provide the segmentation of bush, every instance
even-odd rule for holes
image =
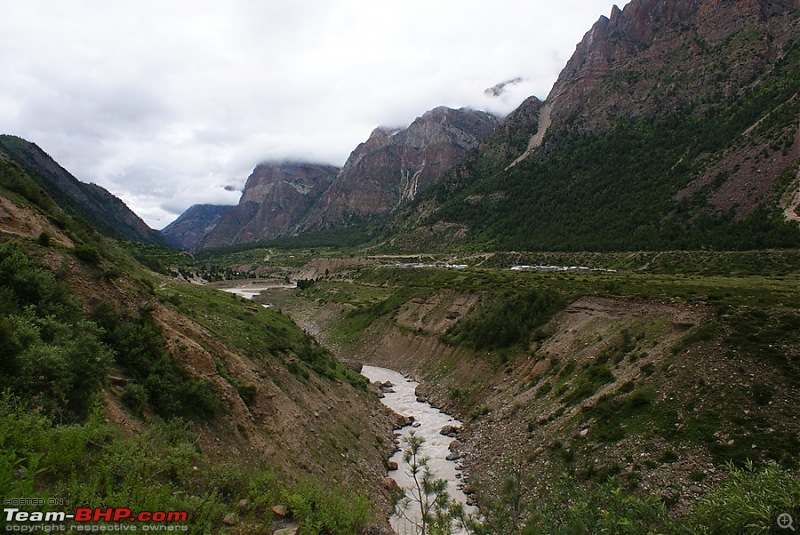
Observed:
[[[197,419],[210,419],[220,413],[222,407],[217,386],[211,382],[191,377],[168,353],[163,333],[150,314],[149,307],[142,307],[137,317],[124,311],[117,311],[108,301],[99,301],[92,306],[91,315],[103,329],[103,341],[115,350],[114,360],[137,382],[146,393],[148,403],[156,413],[163,418],[182,417]],[[138,391],[130,394],[129,402],[140,403],[131,396],[142,394]]]
[[[98,265],[100,261],[100,254],[96,248],[91,246],[85,245],[79,245],[74,248],[74,253],[77,258],[86,264],[94,266]]]
[[[581,401],[594,394],[601,386],[614,381],[614,376],[608,366],[604,364],[593,363],[593,364],[580,371],[574,380],[575,388],[562,400],[568,404],[572,404]]]
[[[465,345],[477,350],[492,350],[521,345],[530,345],[532,335],[536,329],[548,321],[552,315],[563,307],[565,300],[554,290],[540,290],[534,289],[526,292],[494,297],[485,297],[474,312],[448,329],[445,339],[449,344]]]
[[[349,535],[362,532],[369,521],[371,508],[369,500],[364,496],[349,497],[323,490],[317,485],[313,483],[305,483],[293,492],[284,493],[282,500],[299,523],[301,535],[316,535],[322,533],[334,535]]]
[[[95,323],[85,320],[79,305],[70,295],[63,284],[55,280],[54,276],[33,263],[18,245],[6,244],[0,250],[0,294],[2,301],[0,308],[0,348],[1,364],[0,387],[25,398],[47,415],[63,421],[76,421],[85,417],[93,395],[104,383],[112,355],[110,348],[101,340],[101,332]]]
[[[601,533],[628,534],[670,533],[678,532],[676,527],[668,515],[665,505],[654,496],[641,497],[625,491],[616,479],[588,488],[581,487],[565,476],[558,483],[549,499],[537,503],[526,527],[521,533],[528,534],[550,534]]]
[[[757,469],[752,462],[747,462],[744,467],[738,468],[732,464],[728,464],[728,479],[710,491],[695,507],[690,518],[690,523],[697,533],[731,534],[748,533],[764,533],[777,532],[777,519],[780,514],[787,513],[797,521],[800,516],[800,481],[773,462]]]
[[[96,404],[86,424],[54,425],[53,421],[9,394],[0,398],[0,488],[10,496],[62,498],[69,503],[95,507],[130,507],[136,510],[161,510],[190,511],[188,522],[192,533],[220,533],[223,527],[222,518],[240,498],[247,498],[260,506],[254,513],[268,522],[271,518],[260,500],[266,495],[272,500],[277,493],[267,483],[275,481],[262,470],[248,470],[247,475],[240,469],[225,464],[208,469],[209,460],[202,455],[195,445],[197,435],[186,422],[178,420],[153,424],[150,430],[135,438],[126,438],[106,422],[102,408]]]
[[[130,383],[125,388],[120,399],[124,405],[135,414],[141,416],[144,412],[147,406],[147,393],[143,386],[137,383]]]
[[[37,239],[37,243],[40,245],[44,247],[48,247],[51,243],[52,237],[49,232],[46,231],[42,231],[39,235]]]

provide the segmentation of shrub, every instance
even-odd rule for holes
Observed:
[[[98,265],[100,261],[100,254],[96,248],[91,246],[85,245],[79,245],[74,248],[74,253],[77,258],[86,264],[94,266]]]
[[[141,416],[146,408],[147,406],[147,393],[143,386],[137,383],[130,383],[125,388],[120,399],[124,405],[135,414]]]
[[[114,360],[146,391],[148,403],[159,416],[169,418],[178,416],[199,419],[210,419],[220,413],[222,407],[217,386],[209,381],[194,378],[173,359],[167,350],[163,333],[150,314],[150,307],[142,306],[137,317],[123,311],[117,311],[109,302],[101,301],[93,305],[91,315],[103,329],[103,341],[115,350]]]
[[[0,388],[5,388],[29,401],[45,413],[62,421],[75,421],[85,417],[93,395],[104,383],[112,353],[109,348],[101,339],[101,332],[97,325],[84,319],[78,303],[72,298],[64,285],[56,280],[53,275],[34,264],[18,246],[6,243],[0,250],[0,292],[3,302],[0,308],[0,334],[2,338]]]
[[[37,239],[37,243],[43,247],[48,247],[51,243],[52,235],[51,237],[50,233],[45,230],[40,233]]]
[[[563,298],[554,290],[533,289],[522,293],[512,293],[500,296],[485,297],[474,312],[448,329],[444,340],[451,344],[462,344],[477,350],[491,350],[511,347],[515,345],[528,345],[536,329],[546,323],[554,313],[562,308],[564,303]]]
[[[654,496],[641,497],[624,490],[615,478],[599,485],[586,488],[580,486],[565,476],[559,480],[549,499],[537,503],[533,509],[530,520],[521,533],[528,534],[555,534],[596,533],[635,534],[676,532],[676,527],[669,517],[663,503]]]
[[[470,420],[475,420],[483,416],[490,414],[491,410],[488,406],[479,406],[474,408],[474,409],[470,411],[469,416]]]
[[[327,533],[333,535],[349,535],[362,532],[370,518],[371,507],[368,499],[362,495],[350,497],[324,490],[319,485],[309,482],[301,484],[295,491],[283,493],[282,500],[300,525],[300,535],[314,535],[322,533]]]
[[[607,365],[595,363],[582,370],[581,370],[574,381],[576,387],[564,398],[564,402],[570,404],[583,400],[595,393],[601,386],[614,381],[614,376]]]
[[[690,523],[697,533],[737,534],[742,533],[765,533],[776,532],[777,519],[780,514],[787,513],[795,519],[800,518],[800,482],[789,473],[772,462],[758,469],[752,462],[748,462],[741,468],[728,464],[728,479],[716,487],[712,488],[708,494],[702,498],[692,512]]]

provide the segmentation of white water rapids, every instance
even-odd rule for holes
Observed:
[[[412,430],[425,440],[420,453],[429,458],[428,465],[436,479],[443,479],[448,483],[448,496],[462,504],[466,503],[467,498],[458,485],[459,470],[456,461],[449,461],[445,458],[450,454],[449,445],[455,439],[440,434],[440,430],[445,426],[461,427],[462,423],[425,402],[417,401],[416,390],[418,383],[393,370],[365,365],[360,372],[372,382],[391,382],[393,392],[386,392],[381,402],[400,415],[413,417],[416,427],[407,426],[397,432],[401,442],[400,446],[401,450],[395,453],[390,460],[396,462],[399,468],[389,472],[389,476],[396,480],[402,489],[407,490],[413,488],[413,480],[409,472],[409,465],[403,461],[403,451],[405,444],[401,439]],[[390,519],[391,526],[400,535],[413,535],[418,533],[411,521],[395,514]],[[412,519],[419,519],[418,507],[413,501],[405,513]],[[464,505],[466,513],[476,513],[476,508]]]

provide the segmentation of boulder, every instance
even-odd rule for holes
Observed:
[[[347,359],[343,359],[342,362],[349,368],[357,373],[361,373],[361,372],[363,368],[363,363],[353,360]]]
[[[273,506],[272,510],[275,516],[282,518],[289,516],[289,512],[287,508],[283,505],[278,504],[280,505],[277,505]]]
[[[383,480],[382,484],[383,488],[391,493],[399,492],[400,488],[397,482],[394,478],[388,477]]]
[[[457,436],[461,429],[452,425],[446,425],[441,428],[440,433],[442,435],[450,437],[454,437]]]

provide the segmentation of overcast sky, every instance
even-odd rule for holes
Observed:
[[[236,204],[240,195],[224,186],[241,187],[255,164],[270,159],[300,159],[342,165],[351,151],[377,126],[405,126],[427,110],[440,105],[478,108],[505,115],[531,94],[544,99],[581,38],[601,15],[609,16],[614,0],[125,0],[0,0],[0,133],[16,134],[38,144],[79,180],[98,183],[122,199],[153,228],[162,228],[193,203]],[[485,90],[501,82],[521,78],[496,97],[487,96]]]

